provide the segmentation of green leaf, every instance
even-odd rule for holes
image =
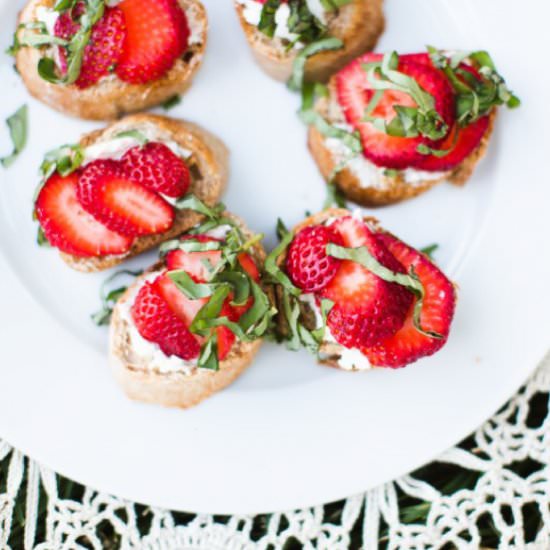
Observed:
[[[37,244],[42,247],[51,247],[51,245],[47,239],[43,230],[39,225],[39,227],[37,233]]]
[[[216,207],[210,208],[197,197],[194,194],[190,193],[179,199],[178,198],[175,204],[177,209],[189,209],[195,211],[204,215],[210,218],[215,218],[219,217],[219,214],[224,210],[224,206],[222,204],[218,204]]]
[[[275,14],[278,8],[281,3],[281,0],[267,0],[263,5],[258,26],[258,30],[267,36],[273,38],[276,28]]]
[[[304,77],[305,65],[308,58],[314,55],[324,51],[336,50],[342,48],[344,44],[340,39],[333,37],[328,37],[309,44],[302,49],[297,55],[293,64],[293,72],[291,78],[288,83],[288,87],[292,90],[298,91],[302,90]]]
[[[218,317],[224,302],[231,290],[231,286],[227,284],[216,287],[209,300],[198,312],[190,326],[190,331],[202,335],[206,335],[205,331],[209,328],[208,321],[209,321]]]
[[[346,198],[342,191],[337,187],[335,183],[329,182],[327,185],[327,196],[323,205],[323,209],[327,209],[335,206],[341,208],[346,208],[347,206]]]
[[[418,250],[430,258],[430,260],[433,260],[433,253],[439,248],[439,244],[435,243],[432,244]]]
[[[6,120],[7,127],[8,126],[13,147],[12,153],[6,157],[0,158],[0,161],[4,168],[11,166],[17,157],[25,147],[27,141],[28,129],[28,110],[27,105],[23,105],[12,115]]]
[[[339,8],[352,2],[354,1],[352,0],[320,0],[321,4],[326,11],[335,11]]]
[[[182,99],[180,95],[177,94],[172,96],[162,103],[161,105],[164,110],[169,110],[178,105],[181,103]]]
[[[320,133],[327,137],[335,138],[341,140],[352,152],[357,154],[363,151],[360,137],[358,132],[351,133],[341,128],[331,125],[317,112],[312,110],[300,112],[300,117],[306,124],[315,126]]]
[[[406,288],[415,295],[417,300],[415,305],[413,319],[415,327],[418,331],[430,337],[439,339],[443,337],[435,332],[425,330],[421,327],[420,318],[425,293],[423,285],[412,267],[408,274],[394,272],[378,262],[366,247],[347,248],[330,243],[327,246],[327,254],[336,258],[353,261],[364,267],[385,281],[392,283],[396,283]]]
[[[195,300],[210,297],[213,293],[214,285],[209,284],[197,283],[183,270],[168,271],[168,276],[182,293],[190,299]]]
[[[289,231],[284,223],[281,218],[277,218],[276,230],[276,234],[279,241],[286,235]]]
[[[322,325],[311,333],[314,338],[319,345],[324,341],[325,334],[326,330],[326,325],[327,317],[331,310],[334,305],[334,302],[328,299],[324,298],[321,301],[320,309],[322,320]]]
[[[290,14],[287,23],[289,31],[299,37],[295,41],[307,44],[312,43],[322,38],[327,33],[327,27],[318,19],[314,15],[310,10],[308,4],[303,0],[289,0],[288,4],[290,9]]]
[[[258,284],[254,281],[250,280],[250,285],[252,296],[254,301],[252,307],[242,315],[238,323],[246,334],[256,325],[255,335],[260,337],[267,328],[267,324],[276,312],[271,310],[271,304],[266,294]]]
[[[119,299],[127,290],[127,285],[120,286],[114,289],[108,290],[109,285],[111,284],[122,276],[130,276],[135,277],[139,276],[144,272],[141,270],[134,271],[130,270],[119,270],[107,278],[102,284],[100,288],[100,297],[102,305],[101,309],[97,312],[91,315],[91,319],[96,325],[101,326],[109,324],[113,309],[116,303]]]
[[[277,260],[284,252],[289,245],[293,238],[293,233],[289,231],[281,240],[281,241],[266,258],[264,266],[265,271],[274,279],[274,281],[282,285],[291,295],[298,296],[301,294],[301,290],[294,286],[286,274],[281,270],[277,264]]]
[[[215,331],[210,335],[202,349],[198,361],[198,367],[201,368],[214,371],[218,371],[219,369],[218,353],[217,348],[217,335]]]
[[[250,295],[251,289],[249,278],[245,273],[237,271],[223,271],[217,275],[216,280],[218,282],[231,284],[233,291],[233,299],[230,305],[238,306],[245,305]]]
[[[53,9],[55,10],[53,11],[61,12],[66,11],[73,8],[76,4],[78,0],[58,0],[55,5]]]
[[[130,138],[134,139],[140,143],[140,145],[145,145],[149,140],[143,133],[138,130],[127,130],[129,131],[118,132],[114,137],[115,139],[124,138]]]

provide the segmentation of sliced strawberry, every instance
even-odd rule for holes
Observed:
[[[185,162],[165,145],[157,142],[150,142],[142,146],[133,147],[125,153],[121,160],[125,174],[134,182],[139,183],[155,192],[171,197],[177,198],[183,196],[188,191],[190,183],[190,172]]]
[[[51,245],[66,253],[81,257],[125,254],[130,248],[134,240],[110,230],[83,209],[77,198],[77,184],[79,177],[76,172],[64,178],[56,173],[49,178],[39,193],[36,203],[36,215],[47,239]]]
[[[126,31],[124,16],[121,10],[116,7],[111,8],[107,7],[103,16],[93,27],[89,42],[85,49],[79,76],[75,83],[79,88],[84,89],[94,84],[102,77],[113,71],[122,54]],[[67,40],[71,39],[80,27],[78,19],[86,8],[80,1],[73,10],[62,13],[56,22],[54,29],[55,35]],[[65,48],[61,47],[58,49],[62,73],[66,73],[67,69],[66,53]]]
[[[426,256],[389,234],[382,234],[377,237],[402,264],[407,270],[412,266],[424,286],[425,294],[420,319],[421,326],[424,331],[430,331],[442,335],[441,339],[433,338],[418,331],[413,325],[413,313],[414,305],[410,307],[406,320],[401,329],[381,343],[361,349],[362,353],[367,356],[372,365],[396,368],[403,367],[423,357],[431,355],[443,347],[447,340],[454,313],[456,297],[453,285],[448,279]]]
[[[390,136],[376,129],[372,123],[364,121],[366,109],[375,92],[362,65],[380,61],[383,55],[378,54],[366,54],[353,61],[336,75],[336,83],[338,102],[342,107],[347,121],[355,127],[361,134],[364,155],[376,165],[388,168],[401,169],[413,166],[423,156],[416,150],[420,144],[437,145],[423,136],[412,138]],[[416,81],[419,86],[434,97],[435,108],[445,123],[451,126],[454,120],[454,107],[453,90],[446,78],[434,68],[410,61],[399,60],[398,70]],[[370,115],[390,122],[397,114],[393,106],[415,107],[416,103],[410,95],[404,92],[393,90],[386,90]]]
[[[168,356],[175,355],[187,361],[195,359],[200,355],[200,344],[198,340],[188,329],[186,325],[172,310],[159,292],[156,282],[164,277],[162,275],[153,282],[146,282],[139,291],[131,310],[132,317],[139,333],[145,339],[158,344],[162,351]]]
[[[321,292],[322,296],[336,302],[327,319],[327,324],[336,341],[347,347],[358,347],[380,341],[394,333],[402,326],[413,298],[411,293],[402,286],[394,283],[388,283],[364,267],[350,260],[342,260],[334,279]],[[364,222],[347,215],[335,221],[331,227],[341,235],[345,248],[366,247],[379,263],[395,272],[406,272],[400,263],[377,238]]]
[[[158,0],[154,2],[147,0],[123,0],[118,6],[124,13],[127,31],[126,37],[123,48],[123,53],[116,68],[117,75],[124,81],[136,84],[149,82],[160,78],[168,71],[188,47],[189,29],[186,15],[177,0]]]
[[[235,334],[227,327],[221,326],[216,329],[218,352],[218,359],[221,361],[227,358],[236,340]],[[220,317],[224,317],[224,316],[233,321],[238,321],[239,316],[235,316],[235,314],[228,302],[225,302],[220,312]]]
[[[180,249],[176,249],[168,252],[166,256],[166,263],[169,270],[184,270],[196,282],[205,282],[209,280],[211,269],[215,268],[221,259],[222,255],[221,250],[187,252]],[[209,242],[215,242],[219,240],[205,235],[185,235],[180,240],[195,240],[202,243]]]
[[[242,252],[237,257],[237,259],[242,268],[255,282],[259,282],[260,278],[260,273],[258,268],[253,258],[249,254]]]
[[[340,245],[344,243],[338,231],[331,227],[319,225],[320,226],[309,226],[302,229],[296,234],[290,245],[286,261],[286,270],[293,283],[304,292],[319,292],[329,284],[336,274],[341,261],[326,254],[326,248],[329,243]]]
[[[173,207],[157,194],[141,185],[129,180],[121,170],[119,162],[110,160],[97,160],[86,165],[78,181],[78,198],[84,209],[109,228],[122,234],[133,236],[155,234],[164,232],[172,226],[175,216]]]

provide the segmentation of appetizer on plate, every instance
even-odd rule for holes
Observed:
[[[280,244],[266,260],[265,271],[276,285],[279,308],[278,331],[294,350],[303,345],[311,350],[321,363],[347,370],[365,370],[377,367],[400,368],[439,351],[447,341],[455,309],[456,295],[454,285],[428,257],[382,229],[375,220],[344,209],[329,209],[306,219],[293,230],[284,234]]]
[[[340,40],[342,44],[336,49],[327,52],[322,48],[305,62],[305,75],[307,80],[326,81],[332,73],[344,66],[348,61],[365,52],[373,49],[384,28],[384,18],[382,8],[382,0],[234,0],[240,22],[250,46],[256,59],[265,72],[275,79],[286,81],[291,76],[293,64],[298,54],[308,47],[316,48],[314,44],[327,37],[333,37]]]
[[[395,52],[387,54],[366,54],[356,59],[332,77],[325,92],[307,100],[314,106],[302,116],[309,125],[309,148],[325,179],[334,182],[347,198],[362,205],[373,206],[393,203],[416,196],[444,180],[464,185],[487,150],[497,108],[502,103],[510,107],[519,106],[519,100],[508,90],[487,52],[460,53],[439,51],[429,47],[429,53],[399,55]]]
[[[218,209],[201,225],[197,226],[177,239],[167,242],[161,249],[161,260],[131,285],[113,308],[110,333],[110,360],[116,378],[128,396],[136,400],[183,408],[192,406],[234,381],[252,361],[261,344],[261,337],[265,332],[274,313],[271,301],[261,285],[260,274],[265,257],[259,235],[253,235],[239,218]]]
[[[195,205],[200,201],[209,207],[217,203],[224,189],[228,174],[228,151],[220,140],[195,124],[160,116],[140,114],[127,117],[102,129],[84,135],[78,144],[63,146],[47,154],[41,168],[43,177],[36,195],[34,212],[39,224],[39,243],[46,243],[58,249],[63,259],[73,268],[88,272],[106,269],[178,235],[200,222],[204,214]]]
[[[125,113],[142,110],[161,103],[186,90],[202,62],[206,45],[208,23],[205,9],[198,0],[122,0],[118,1],[96,0],[31,0],[21,12],[12,48],[18,70],[27,88],[37,99],[62,112],[86,119],[114,119]]]

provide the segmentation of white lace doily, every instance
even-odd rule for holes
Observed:
[[[88,489],[75,492],[60,488],[71,482],[61,483],[53,472],[26,458],[0,440],[0,549],[34,548],[46,550],[119,548],[123,549],[234,550],[292,548],[343,550],[350,548],[416,550],[432,548],[478,549],[485,546],[520,549],[550,549],[550,417],[548,413],[548,394],[550,390],[550,355],[526,385],[513,399],[466,441],[444,453],[434,464],[363,494],[350,497],[343,502],[301,510],[254,517],[244,516],[223,517],[174,513],[166,510],[146,507]],[[532,414],[536,403],[538,416]]]

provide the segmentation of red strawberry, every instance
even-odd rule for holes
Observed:
[[[49,178],[39,193],[36,203],[36,214],[47,239],[51,245],[68,254],[83,257],[123,254],[129,250],[132,244],[132,239],[114,232],[104,226],[82,208],[77,199],[77,189],[78,175],[76,172],[64,178],[56,173]]]
[[[360,131],[362,140],[364,155],[376,165],[396,169],[401,169],[413,166],[423,156],[416,150],[423,142],[435,147],[435,143],[422,136],[411,138],[390,136],[376,129],[371,122],[364,122],[365,110],[375,92],[372,88],[363,64],[380,61],[383,57],[379,54],[366,54],[353,61],[336,75],[336,83],[338,100],[343,109],[347,121]],[[436,110],[447,124],[452,125],[454,118],[453,90],[445,77],[434,68],[410,61],[400,59],[398,70],[412,78],[427,92],[434,97]],[[395,105],[413,107],[417,105],[410,95],[400,91],[386,90],[371,115],[389,121],[396,116]]]
[[[327,286],[334,277],[340,265],[340,260],[327,255],[326,248],[329,243],[342,245],[343,241],[339,233],[331,227],[319,225],[320,226],[309,226],[302,229],[297,233],[290,245],[286,261],[286,270],[290,278],[295,285],[305,292],[318,292]]]
[[[425,295],[421,315],[421,325],[424,330],[436,332],[441,335],[441,339],[433,338],[419,332],[413,325],[413,306],[410,307],[405,323],[396,333],[377,345],[360,349],[367,356],[372,365],[396,368],[403,367],[423,357],[431,355],[443,347],[447,340],[454,312],[456,299],[454,286],[447,278],[426,256],[389,234],[382,234],[377,237],[408,270],[412,265],[424,287]]]
[[[123,0],[118,6],[124,13],[127,31],[126,37],[123,48],[123,53],[116,68],[117,75],[124,81],[136,84],[149,82],[160,78],[170,69],[178,58],[184,53],[188,46],[189,30],[186,16],[177,0],[157,0],[153,3],[149,0]]]
[[[166,275],[162,275],[154,282],[158,292],[168,305],[171,310],[187,327],[190,326],[200,309],[208,302],[208,298],[197,299],[193,300],[187,297],[184,293],[180,291],[172,280]],[[234,334],[227,327],[218,327],[216,330],[218,341],[218,360],[224,360],[236,339]],[[220,312],[220,317],[225,316],[234,321],[238,320],[228,303],[225,303]],[[202,337],[196,336],[198,342],[202,341]]]
[[[386,282],[364,267],[350,260],[342,260],[335,276],[321,294],[336,303],[327,317],[327,324],[336,341],[347,347],[357,347],[381,341],[397,331],[403,324],[412,300],[412,294],[402,286]],[[344,246],[351,248],[364,246],[381,264],[395,272],[406,272],[400,263],[377,238],[365,223],[349,216],[336,220],[331,226],[342,235]]]
[[[106,8],[103,17],[93,26],[90,40],[85,49],[79,76],[75,83],[80,88],[84,89],[96,83],[100,78],[109,74],[115,67],[122,54],[126,31],[124,15],[120,9],[115,8]],[[69,41],[81,26],[77,21],[85,9],[84,4],[79,2],[72,11],[64,12],[57,20],[54,29],[54,34]],[[67,72],[66,50],[62,46],[58,49],[62,73]]]
[[[182,320],[175,315],[159,292],[157,284],[158,278],[152,282],[146,282],[139,291],[131,310],[132,317],[138,331],[142,337],[157,344],[166,355],[175,355],[185,360],[191,360],[197,358],[200,353],[200,345],[198,340],[188,329]]]
[[[110,160],[97,160],[86,165],[78,181],[78,198],[84,209],[110,229],[126,235],[133,236],[153,234],[164,232],[172,226],[174,219],[174,208],[159,196],[159,195],[139,184],[131,181],[124,175],[119,162]]]
[[[176,249],[168,252],[166,256],[166,263],[169,270],[185,270],[195,282],[205,282],[209,280],[210,276],[210,270],[207,264],[214,268],[221,261],[222,254],[220,250],[190,252],[186,252],[180,249]],[[185,235],[180,240],[196,240],[202,243],[209,242],[216,242],[217,239],[204,235]]]
[[[134,182],[139,183],[155,192],[171,197],[177,198],[183,196],[188,190],[190,183],[190,174],[186,163],[165,145],[160,143],[151,142],[141,146],[134,147],[127,151],[121,160],[125,174]]]

